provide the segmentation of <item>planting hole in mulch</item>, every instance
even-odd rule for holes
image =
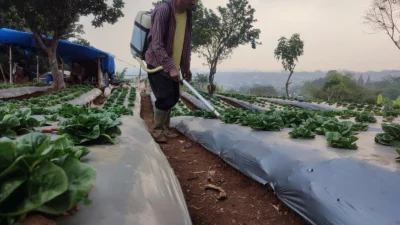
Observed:
[[[303,225],[307,224],[303,219],[285,206],[280,201],[274,194],[272,189],[264,186],[254,181],[228,165],[217,156],[211,153],[199,144],[193,142],[176,130],[171,130],[179,135],[176,139],[169,140],[168,144],[159,145],[166,156],[180,183],[194,225],[223,225],[227,224],[248,225]],[[141,116],[150,129],[154,125],[153,116],[153,107],[149,97],[142,97]],[[183,100],[186,105],[190,106],[187,101]],[[190,148],[184,148],[190,144]]]

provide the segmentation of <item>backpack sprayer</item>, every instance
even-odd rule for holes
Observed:
[[[145,60],[144,56],[148,46],[147,38],[151,27],[151,12],[142,11],[137,14],[135,21],[131,42],[130,46],[131,48],[131,52],[134,58],[139,62],[140,66],[144,70],[148,73],[155,73],[163,70],[163,67],[161,66],[154,69],[149,69],[145,66],[144,61]],[[220,114],[216,110],[213,106],[196,91],[187,81],[183,79],[182,73],[180,73],[181,79],[183,84],[193,93],[219,118],[221,118]]]

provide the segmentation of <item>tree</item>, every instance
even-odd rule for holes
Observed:
[[[74,43],[85,46],[91,46],[89,41],[86,41],[88,40],[81,38],[79,38],[76,40],[72,42]]]
[[[218,65],[231,56],[234,50],[239,46],[254,42],[259,39],[261,31],[252,27],[257,20],[254,17],[255,9],[250,6],[248,0],[229,0],[226,7],[217,7],[218,15],[211,10],[205,8],[200,5],[196,11],[194,18],[194,23],[193,31],[194,35],[193,44],[193,50],[198,53],[200,57],[204,58],[209,68],[209,85],[208,90],[210,94],[214,93],[216,88],[214,80]]]
[[[210,77],[206,74],[197,74],[197,76],[193,78],[193,83],[201,89],[204,89],[205,86],[208,82],[208,77]]]
[[[324,91],[327,92],[328,96],[328,101],[331,101],[332,97],[336,96],[340,96],[341,92],[343,92],[345,89],[343,76],[339,74],[335,74],[335,75],[330,76],[329,80],[326,82],[323,88]]]
[[[366,87],[369,88],[373,85],[372,84],[370,76],[368,76],[368,78],[365,84]]]
[[[362,86],[366,85],[365,84],[364,80],[362,75],[361,74],[358,80],[358,84]]]
[[[375,31],[379,32],[383,31],[387,33],[387,34],[398,49],[400,49],[400,26],[398,18],[399,16],[400,5],[399,0],[373,0],[372,3],[365,16],[365,23],[369,24]]]
[[[6,28],[23,31],[30,31],[28,27],[26,27],[25,22],[25,21],[18,16],[15,7],[8,6],[8,7],[1,5],[0,6],[0,27],[2,28]]]
[[[396,99],[395,104],[396,105],[400,106],[400,96]]]
[[[128,70],[128,68],[124,68],[123,71],[115,73],[117,74],[115,75],[119,78],[117,79],[124,80],[124,78]]]
[[[41,49],[48,57],[50,69],[54,78],[54,88],[57,89],[65,88],[65,84],[63,79],[63,75],[59,72],[56,52],[58,43],[60,39],[66,39],[74,37],[76,33],[82,32],[82,25],[78,24],[79,17],[93,15],[92,25],[95,27],[100,27],[105,23],[109,23],[113,24],[117,22],[119,18],[123,16],[122,9],[125,6],[123,0],[113,0],[112,6],[108,5],[106,0],[88,0],[84,1],[80,0],[56,1],[52,0],[3,0],[0,4],[1,9],[15,8],[18,16],[23,19],[25,24],[33,33],[36,41]]]
[[[377,104],[380,105],[383,103],[383,98],[382,94],[379,94],[377,98]]]
[[[273,86],[260,86],[256,85],[256,86],[251,87],[248,92],[252,95],[261,96],[278,96],[278,92],[276,90]]]
[[[290,73],[287,80],[286,85],[286,93],[287,97],[291,97],[289,95],[289,85],[291,84],[290,80],[294,72],[294,70],[296,66],[296,62],[298,62],[298,57],[304,54],[304,42],[300,39],[300,35],[298,34],[294,34],[290,39],[284,38],[286,37],[281,37],[278,41],[278,47],[276,48],[274,53],[277,60],[282,60],[282,64],[285,71],[289,71]]]

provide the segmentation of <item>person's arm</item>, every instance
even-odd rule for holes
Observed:
[[[163,6],[158,8],[155,12],[152,27],[152,31],[151,42],[150,46],[152,50],[155,54],[154,56],[163,68],[164,72],[168,73],[175,68],[171,57],[167,55],[166,47],[164,43],[164,37],[166,30],[170,25],[165,23],[169,20],[170,14],[168,5]]]

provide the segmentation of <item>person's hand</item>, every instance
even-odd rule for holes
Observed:
[[[184,72],[184,79],[188,82],[190,83],[192,80],[192,73],[190,69]]]
[[[174,68],[170,70],[170,75],[171,79],[178,83],[181,82],[180,74],[179,70],[175,67]]]

